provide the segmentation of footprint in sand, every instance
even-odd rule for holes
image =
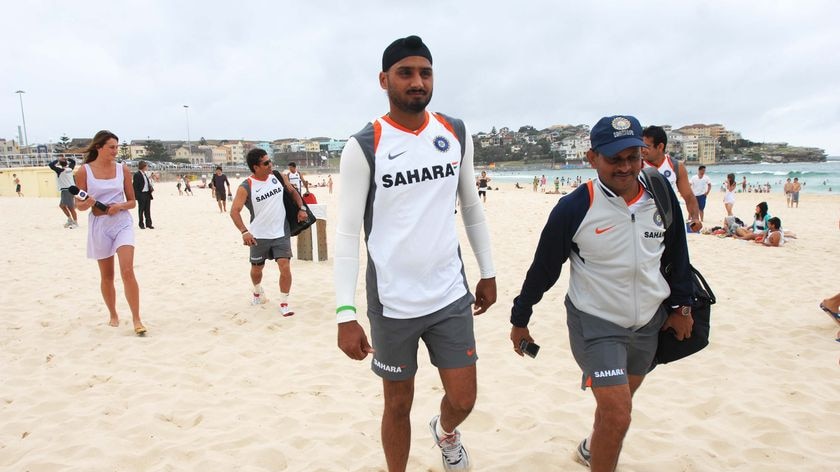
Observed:
[[[203,415],[199,414],[191,418],[186,416],[179,417],[172,415],[159,414],[155,417],[162,421],[174,424],[176,426],[181,429],[189,429],[199,425],[203,420]]]

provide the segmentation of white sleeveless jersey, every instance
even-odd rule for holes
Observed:
[[[249,198],[245,203],[251,214],[251,218],[249,231],[255,239],[275,239],[285,236],[286,213],[283,201],[283,193],[285,189],[282,182],[274,175],[269,175],[265,181],[258,180],[252,175],[241,184],[247,191],[250,186]]]
[[[291,185],[297,189],[302,195],[303,189],[302,180],[299,172],[288,172],[287,176]]]
[[[671,159],[669,155],[666,155],[659,167],[657,168],[660,174],[664,176],[669,182],[675,192],[679,194],[677,186],[677,174],[675,170]],[[643,161],[645,166],[653,167],[653,165],[646,161]]]
[[[468,292],[455,224],[455,212],[461,161],[461,146],[452,127],[443,117],[428,112],[426,124],[417,131],[407,130],[386,117],[373,121],[375,164],[372,169],[373,179],[365,220],[368,254],[375,270],[375,281],[368,280],[368,290],[374,290],[385,316],[393,318],[412,318],[432,313],[462,297]]]

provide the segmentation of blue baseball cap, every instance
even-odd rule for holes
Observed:
[[[642,128],[639,122],[635,117],[628,115],[616,115],[601,118],[591,130],[590,134],[591,148],[604,156],[611,157],[630,147],[647,147],[642,138]]]

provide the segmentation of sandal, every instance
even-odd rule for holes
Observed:
[[[145,335],[147,331],[145,327],[141,325],[142,326],[136,327],[134,328],[135,334],[138,336],[145,336]]]

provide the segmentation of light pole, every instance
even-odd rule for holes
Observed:
[[[192,156],[190,136],[189,117],[189,105],[182,105],[185,110],[186,121],[187,131],[187,140],[189,156],[188,159],[191,163],[192,161]]]
[[[25,117],[22,99],[22,95],[26,92],[22,90],[17,90],[15,93],[19,95],[21,111],[23,125],[24,131],[24,135],[25,145],[27,149],[28,154],[28,136],[26,126]]]

